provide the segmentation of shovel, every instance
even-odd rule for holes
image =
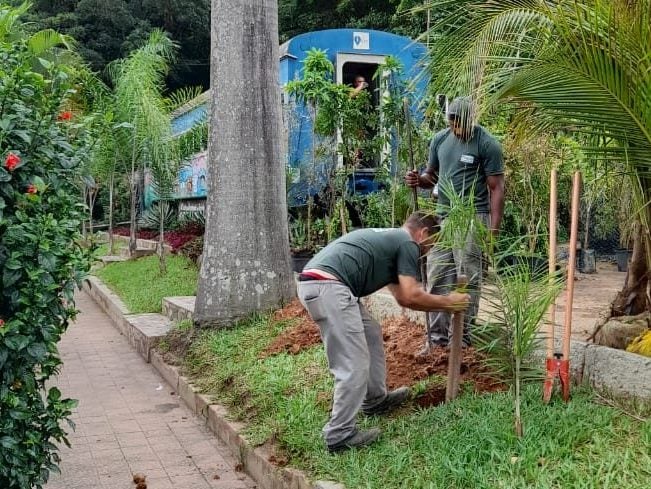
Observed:
[[[452,316],[452,336],[450,346],[448,362],[448,370],[446,392],[446,402],[453,400],[457,397],[459,391],[460,379],[460,374],[464,321],[465,311],[457,311]],[[461,292],[465,292],[468,283],[468,279],[466,275],[459,275],[457,279],[457,291]]]

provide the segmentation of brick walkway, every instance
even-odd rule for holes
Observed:
[[[70,327],[60,345],[64,366],[56,382],[65,396],[79,399],[79,405],[74,414],[76,429],[69,437],[73,448],[61,448],[61,475],[54,475],[45,489],[133,489],[132,473],[146,473],[148,489],[223,489],[256,488],[255,482],[234,469],[236,462],[229,452],[186,407],[154,369],[139,356],[113,326],[108,318],[86,294],[77,295],[77,304],[81,311],[76,322]]]

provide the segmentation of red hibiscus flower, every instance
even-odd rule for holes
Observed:
[[[72,113],[69,111],[64,111],[60,113],[57,118],[60,121],[68,121],[72,119]]]
[[[6,158],[5,161],[5,166],[8,171],[12,171],[17,167],[21,160],[18,156],[13,153],[9,153]]]
[[[29,184],[27,188],[27,193],[30,194],[36,194],[38,191],[37,187],[35,185],[31,184]]]
[[[0,328],[4,327],[5,323],[4,320],[0,319]]]

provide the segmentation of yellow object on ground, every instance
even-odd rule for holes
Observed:
[[[629,345],[626,350],[629,352],[636,353],[644,356],[651,357],[651,328],[644,333],[634,339]]]

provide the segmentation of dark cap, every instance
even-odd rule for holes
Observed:
[[[474,103],[470,97],[464,96],[466,97],[458,97],[453,100],[450,104],[447,112],[448,118],[454,117],[455,118],[461,118],[467,120],[472,120],[474,116],[475,108]]]

